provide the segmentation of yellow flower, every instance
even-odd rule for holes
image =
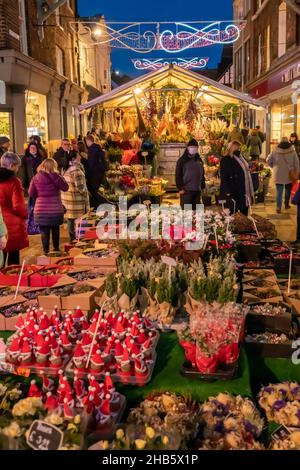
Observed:
[[[165,446],[166,445],[169,443],[169,439],[168,436],[165,435],[164,437],[163,435],[162,442]]]
[[[146,444],[146,441],[142,439],[136,439],[135,441],[135,445],[137,449],[137,450],[141,450],[145,448]]]
[[[153,428],[151,427],[146,427],[145,433],[146,431],[146,435],[149,439],[153,439],[155,435],[155,432]]]
[[[5,393],[7,389],[7,387],[0,383],[0,396],[3,396]]]
[[[73,433],[77,432],[77,428],[75,424],[71,423],[69,423],[67,427],[67,430],[71,431],[71,433]]]
[[[105,440],[107,441],[102,441],[102,448],[103,450],[107,450],[109,447],[109,441]]]
[[[116,432],[116,437],[117,439],[121,439],[124,438],[124,433],[123,429],[118,429]]]
[[[32,416],[35,414],[38,408],[43,408],[43,404],[40,398],[33,398],[29,397],[31,398],[26,398],[19,401],[15,404],[12,410],[12,414],[15,416],[22,416],[25,414]]]
[[[47,422],[55,426],[61,425],[63,422],[63,418],[56,413],[52,413],[46,417],[45,420]]]
[[[81,418],[79,414],[77,414],[74,418],[74,424],[80,424],[81,420]]]
[[[17,389],[18,388],[15,388],[10,391],[9,390],[8,396],[10,400],[17,400],[20,396],[21,394],[22,396],[22,391]],[[1,396],[1,391],[0,394]]]
[[[3,434],[9,437],[14,438],[19,437],[21,434],[21,429],[19,425],[15,422],[12,422],[9,426],[5,427],[2,431]]]

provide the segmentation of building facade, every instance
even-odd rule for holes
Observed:
[[[250,94],[254,97],[266,101],[269,107],[269,114],[258,113],[253,120],[253,124],[259,124],[267,133],[268,140],[267,145],[267,150],[278,143],[282,136],[289,136],[293,132],[300,132],[300,96],[296,99],[297,88],[300,88],[300,62],[300,22],[299,9],[293,1],[271,0],[234,0],[234,20],[246,21],[246,25],[242,32],[239,40],[234,45],[234,85],[236,89]]]
[[[91,85],[100,93],[105,92],[104,79],[97,78],[104,66],[110,76],[110,59],[105,56],[105,61],[98,48],[94,55],[95,59],[92,68],[89,55],[81,54],[82,46],[78,32],[77,0],[59,0],[59,6],[49,16],[44,23],[42,36],[37,13],[37,0],[19,0],[15,2],[8,0],[0,0],[0,135],[9,135],[13,143],[13,148],[21,154],[30,135],[39,134],[51,154],[55,151],[62,137],[74,137],[88,129],[88,115],[78,116],[77,106],[89,98],[89,91],[87,86]],[[105,82],[109,92],[110,78]]]

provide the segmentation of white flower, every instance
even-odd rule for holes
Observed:
[[[57,426],[62,424],[63,422],[63,418],[56,413],[50,413],[45,419],[45,421],[53,425]]]
[[[8,437],[15,438],[21,436],[21,429],[17,422],[12,422],[10,425],[2,429],[2,433]]]
[[[18,388],[15,388],[10,391],[9,390],[8,397],[10,401],[11,399],[11,401],[19,399],[19,398],[22,394],[22,391],[17,389]]]
[[[4,395],[7,389],[7,387],[0,383],[0,397]]]

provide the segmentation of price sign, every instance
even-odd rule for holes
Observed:
[[[285,426],[283,425],[279,427],[272,433],[272,439],[276,441],[279,441],[283,440],[288,437],[291,433],[291,431]]]
[[[175,259],[167,256],[161,256],[161,261],[169,266],[174,267],[176,267],[177,263]]]
[[[31,424],[27,438],[27,443],[32,449],[41,451],[46,450],[55,450],[59,449],[62,445],[64,436],[62,431],[56,427],[50,424],[40,420],[35,420]]]
[[[22,367],[16,367],[15,372],[14,370],[14,374],[25,377],[29,377],[30,373],[30,369]]]

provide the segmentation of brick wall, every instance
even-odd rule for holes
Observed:
[[[60,15],[61,26],[57,26],[55,12],[50,16],[46,22],[44,29],[44,39],[40,42],[38,35],[38,29],[35,25],[36,21],[36,4],[35,0],[27,0],[28,5],[28,9],[31,13],[31,18],[28,19],[28,40],[30,47],[30,55],[40,62],[55,70],[57,69],[56,58],[56,45],[63,51],[64,59],[64,74],[68,79],[72,79],[71,66],[73,71],[73,81],[78,84],[78,60],[76,50],[76,45],[77,39],[75,34],[69,23],[74,20],[76,11],[76,0],[71,1],[72,10],[65,4],[59,9]]]
[[[14,1],[8,0],[0,0],[0,49],[11,49],[20,50],[20,42],[17,38],[13,37],[13,33],[19,36],[19,22],[18,3]]]

